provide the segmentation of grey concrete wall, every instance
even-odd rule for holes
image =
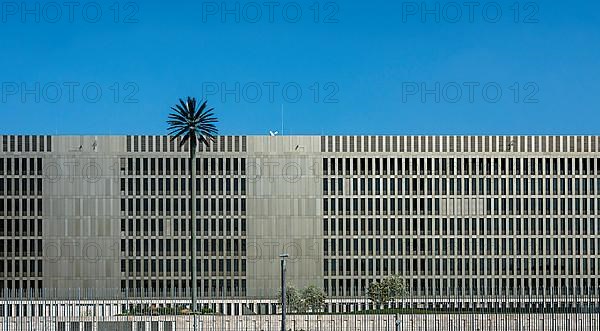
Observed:
[[[248,146],[248,239],[249,243],[248,272],[248,287],[251,291],[250,295],[270,294],[275,295],[280,287],[280,253],[290,254],[287,264],[287,278],[289,283],[297,287],[304,287],[310,285],[322,286],[322,226],[321,217],[322,183],[317,170],[321,168],[319,141],[317,137],[249,137]],[[272,289],[270,293],[259,293],[265,289]]]
[[[124,149],[123,138],[115,137],[56,137],[53,142],[53,152],[44,158],[44,184],[43,188],[44,210],[44,251],[44,288],[118,288],[120,284],[119,260],[120,216],[118,167],[118,154]]]

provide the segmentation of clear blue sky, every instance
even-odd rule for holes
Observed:
[[[281,106],[286,134],[600,134],[600,60],[600,6],[598,1],[483,1],[473,9],[466,2],[427,1],[424,9],[419,1],[279,1],[280,6],[270,7],[265,2],[227,1],[224,9],[220,1],[137,1],[133,6],[126,1],[83,2],[75,9],[58,0],[59,8],[49,7],[42,2],[2,2],[0,28],[0,80],[2,84],[0,133],[39,134],[164,134],[169,107],[181,96],[207,97],[221,121],[221,134],[268,134],[268,130],[281,130]]]

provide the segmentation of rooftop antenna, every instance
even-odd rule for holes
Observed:
[[[281,135],[284,135],[284,107],[282,103],[281,106]]]

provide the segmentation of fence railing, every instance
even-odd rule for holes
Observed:
[[[297,331],[317,330],[324,331],[344,330],[387,331],[407,330],[416,331],[449,331],[462,330],[467,331],[482,330],[498,331],[502,330],[535,331],[600,330],[599,315],[587,314],[532,314],[528,315],[508,314],[472,314],[450,314],[346,315],[289,315],[286,320],[286,329]],[[101,317],[1,317],[0,322],[3,331],[40,331],[156,331],[210,330],[241,331],[281,330],[281,319],[278,315],[210,316],[181,316],[123,316]]]
[[[439,291],[447,295],[434,295],[430,292],[409,291],[402,297],[384,304],[377,304],[365,297],[327,297],[320,308],[298,310],[289,305],[286,330],[365,330],[440,331],[463,330],[476,331],[491,330],[495,331],[600,330],[600,298],[597,289],[580,288],[531,289],[500,290],[484,295],[475,295],[473,291],[458,289],[451,291]],[[109,330],[122,331],[245,330],[281,330],[280,305],[277,299],[272,296],[258,297],[219,297],[198,299],[200,311],[193,315],[189,310],[190,298],[176,296],[168,297],[152,291],[133,293],[121,290],[73,289],[30,291],[5,290],[0,291],[0,331],[100,331]]]

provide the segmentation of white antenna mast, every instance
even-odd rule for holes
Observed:
[[[281,106],[281,135],[284,135],[284,108],[282,103]]]

